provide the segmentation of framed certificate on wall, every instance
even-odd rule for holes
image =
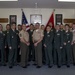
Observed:
[[[9,16],[10,20],[10,24],[15,23],[17,24],[17,15],[11,15]]]
[[[32,24],[38,23],[42,24],[42,15],[38,14],[33,14],[31,15],[30,16],[30,23],[34,23]]]
[[[57,14],[55,15],[56,25],[58,25],[62,24],[62,14]]]

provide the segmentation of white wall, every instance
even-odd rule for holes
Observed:
[[[54,9],[50,9],[42,8],[40,10],[40,8],[36,10],[37,9],[31,8],[25,8],[23,9],[27,19],[30,25],[30,15],[33,14],[42,14],[42,24],[46,25],[46,24],[48,21],[53,10]],[[17,15],[17,24],[21,24],[22,15],[21,8],[18,8],[14,9],[16,8],[8,9],[10,8],[6,9],[2,8],[2,10],[0,7],[0,18],[9,18],[9,15]],[[66,18],[75,18],[75,9],[55,9],[55,14],[63,14],[63,19]],[[7,23],[5,23],[2,24],[4,29],[5,31],[5,27]]]

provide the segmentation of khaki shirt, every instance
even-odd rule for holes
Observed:
[[[70,30],[71,33],[73,31],[71,27]]]
[[[19,37],[22,38],[28,42],[29,40],[29,36],[28,32],[27,32],[23,30],[21,30],[19,34]]]
[[[44,36],[43,34],[43,30],[39,29],[38,29],[34,30],[34,31],[32,36],[34,41],[38,41],[40,38]]]
[[[73,32],[73,41],[75,41],[75,30],[71,31]]]

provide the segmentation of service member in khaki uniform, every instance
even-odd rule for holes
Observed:
[[[27,68],[28,56],[29,51],[27,50],[29,50],[28,47],[30,43],[29,42],[29,35],[27,31],[26,30],[26,25],[24,23],[22,26],[22,29],[19,34],[20,39],[20,43],[21,53],[21,65],[23,68]]]
[[[35,63],[37,64],[37,68],[40,68],[42,65],[42,42],[43,38],[44,34],[43,36],[43,32],[40,28],[39,30],[40,24],[38,23],[36,23],[35,28],[36,26],[36,30],[34,30],[32,37],[33,35],[33,41],[35,49]]]

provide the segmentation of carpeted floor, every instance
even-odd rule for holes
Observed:
[[[71,65],[71,66],[72,67],[68,68],[65,66],[60,67],[62,68],[57,68],[57,66],[53,66],[52,68],[48,68],[47,66],[42,66],[42,68],[38,69],[34,66],[31,64],[30,67],[29,65],[27,69],[26,67],[26,69],[19,66],[15,66],[11,69],[8,68],[8,66],[4,66],[6,67],[2,66],[0,68],[0,75],[75,75],[75,66]]]

